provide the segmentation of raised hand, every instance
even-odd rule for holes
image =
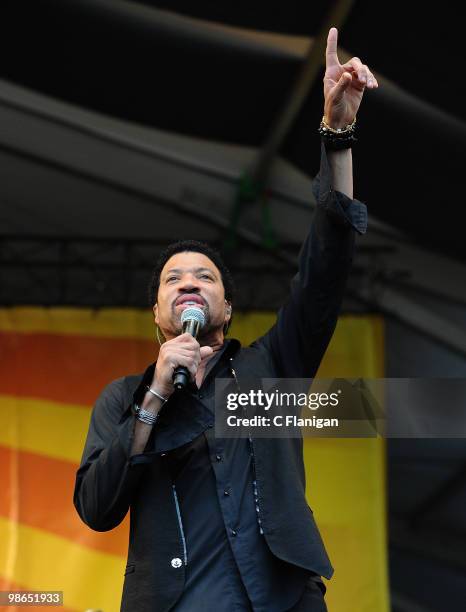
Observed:
[[[326,69],[324,77],[324,113],[327,123],[334,129],[345,127],[353,121],[358,111],[365,89],[378,89],[378,82],[368,67],[358,57],[354,57],[344,64],[340,64],[337,53],[338,33],[337,28],[333,27],[329,31],[326,52]]]

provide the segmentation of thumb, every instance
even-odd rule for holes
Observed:
[[[201,348],[200,346],[200,351],[201,359],[204,357],[211,355],[213,352],[213,351],[212,347],[208,346],[202,346]]]
[[[340,78],[335,87],[334,92],[335,98],[338,99],[344,92],[348,87],[352,81],[352,77],[350,73],[348,72],[343,72]]]

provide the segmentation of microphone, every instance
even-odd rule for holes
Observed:
[[[193,307],[189,306],[181,313],[182,333],[189,333],[195,338],[197,338],[199,332],[205,324],[205,315],[202,309],[197,307]],[[173,382],[175,389],[180,390],[184,389],[188,384],[190,377],[189,370],[184,366],[179,366],[174,370],[173,377]]]

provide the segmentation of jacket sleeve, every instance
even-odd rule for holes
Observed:
[[[147,465],[152,460],[149,456],[142,454],[130,456],[134,436],[135,416],[133,404],[126,406],[126,399],[124,377],[109,384],[100,395],[92,411],[89,428],[81,463],[77,473],[73,501],[79,515],[88,526],[97,531],[106,531],[114,528],[123,520],[129,508],[134,491],[138,487]]]
[[[299,257],[298,272],[292,280],[288,300],[280,310],[275,325],[252,345],[266,350],[271,353],[278,377],[303,378],[314,377],[335,329],[342,302],[354,252],[355,233],[364,234],[367,226],[367,208],[363,203],[332,189],[330,168],[324,145],[321,143],[321,163],[319,173],[313,182],[313,191],[317,204],[309,233],[302,246]]]

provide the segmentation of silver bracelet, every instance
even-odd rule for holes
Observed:
[[[136,418],[140,421],[144,423],[152,426],[156,423],[158,419],[159,413],[155,414],[144,409],[137,406],[135,406]]]
[[[168,400],[169,399],[165,398],[157,392],[155,390],[151,389],[149,385],[146,385],[146,390],[156,397],[160,399],[163,403],[167,402]]]

